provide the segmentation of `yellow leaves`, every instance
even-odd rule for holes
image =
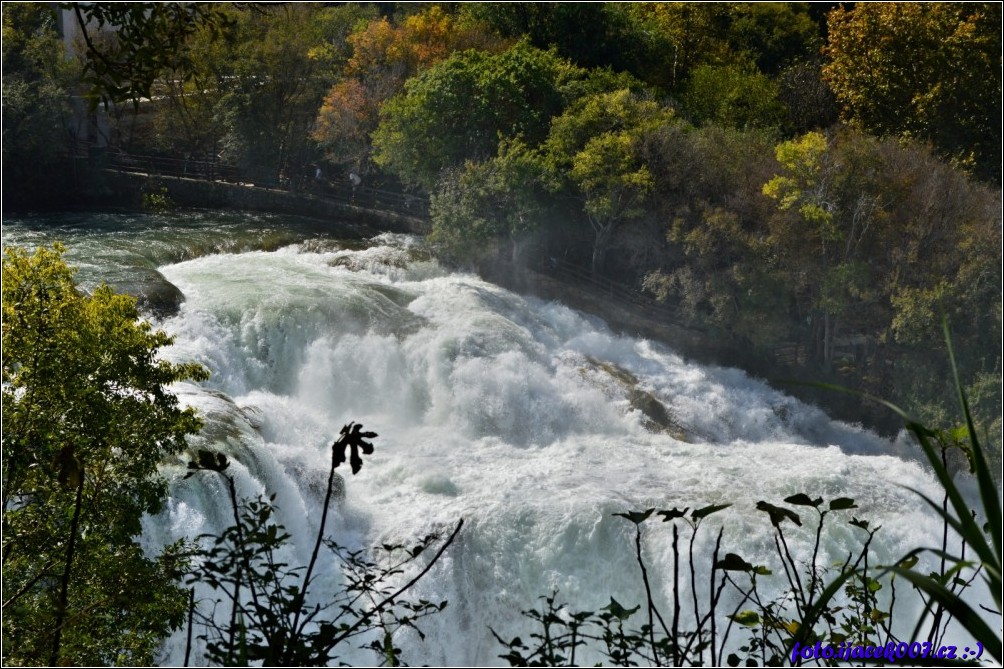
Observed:
[[[985,3],[858,3],[852,11],[836,10],[829,15],[829,38],[823,75],[841,105],[843,118],[875,134],[908,135],[932,141],[947,158],[975,152],[977,170],[1000,174],[1000,4]]]
[[[608,133],[593,138],[573,157],[570,175],[585,193],[589,193],[600,190],[619,189],[631,189],[641,192],[649,190],[654,184],[651,173],[646,165],[637,165],[634,147],[634,138],[626,133]]]
[[[319,112],[312,138],[326,148],[334,157],[345,159],[352,155],[352,151],[367,143],[369,133],[375,125],[378,117],[378,107],[368,95],[362,84],[357,79],[346,79],[334,86],[327,94]]]
[[[427,65],[445,58],[449,53],[454,31],[453,19],[444,12],[440,6],[434,5],[424,12],[408,17],[402,27],[403,41],[411,49],[416,66]]]
[[[786,210],[790,208],[797,200],[800,193],[797,187],[797,182],[793,179],[780,175],[774,177],[765,184],[762,189],[762,193],[766,196],[779,201],[779,209]]]
[[[606,134],[613,135],[617,134],[634,137],[669,123],[673,117],[673,111],[661,107],[655,102],[639,99],[628,88],[592,95],[579,100],[565,113],[552,121],[550,134],[547,142],[548,150],[557,161],[565,160],[584,148],[589,142]]]
[[[799,208],[799,212],[805,221],[819,228],[829,228],[832,223],[832,214],[824,209],[816,203],[805,203]]]
[[[938,321],[938,315],[945,312],[952,286],[946,279],[928,288],[903,287],[890,297],[895,311],[891,326],[896,342],[903,344],[916,344],[923,340],[923,334],[935,328]]]
[[[797,139],[780,143],[776,148],[775,155],[779,163],[784,167],[797,175],[806,177],[817,174],[821,167],[823,158],[828,150],[828,142],[823,134],[816,132],[810,132]]]
[[[354,52],[345,71],[348,76],[365,77],[381,73],[390,74],[402,80],[447,58],[452,52],[475,44],[489,51],[497,51],[502,42],[492,43],[478,26],[459,24],[437,4],[420,13],[410,16],[399,26],[394,26],[385,18],[372,21],[361,30],[349,36],[348,40]]]
[[[385,56],[388,50],[397,37],[397,33],[386,18],[369,22],[364,29],[349,36],[348,41],[351,45],[353,54],[348,63],[346,73],[350,76],[358,76],[368,73],[386,60]]]
[[[576,187],[585,197],[584,207],[592,222],[602,221],[601,226],[609,225],[618,220],[639,215],[641,202],[654,186],[654,179],[638,148],[639,140],[648,133],[672,121],[672,112],[651,101],[640,99],[627,88],[590,95],[578,101],[562,115],[552,121],[550,133],[544,147],[548,161],[556,172],[566,172]]]
[[[312,137],[327,150],[329,159],[339,162],[362,162],[368,158],[371,136],[378,129],[380,108],[391,109],[386,103],[400,93],[406,80],[446,60],[452,53],[474,46],[488,53],[497,52],[503,43],[493,39],[478,25],[457,20],[438,5],[434,5],[419,13],[409,16],[399,25],[394,25],[386,18],[371,20],[347,38],[352,52],[344,70],[345,78],[331,89],[318,115],[317,125]],[[382,127],[378,134],[386,140],[397,133]],[[378,149],[372,157],[377,164],[387,164]]]
[[[777,175],[764,184],[762,191],[765,196],[778,201],[778,210],[785,211],[796,208],[802,220],[821,233],[825,239],[839,239],[839,232],[834,225],[833,212],[819,199],[824,161],[829,148],[827,140],[821,133],[811,132],[797,139],[780,143],[775,150],[777,160],[785,170],[785,174]]]

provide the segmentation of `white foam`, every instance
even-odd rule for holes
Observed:
[[[185,400],[205,411],[220,405],[209,390],[225,393],[243,447],[242,492],[273,491],[301,556],[312,543],[329,457],[327,448],[343,424],[354,420],[379,433],[376,450],[357,477],[347,475],[346,496],[330,526],[339,543],[360,546],[448,531],[461,517],[467,522],[460,538],[415,594],[451,602],[445,613],[421,623],[430,639],[407,641],[406,660],[413,664],[498,664],[500,649],[489,633],[489,625],[505,636],[528,633],[520,612],[555,587],[576,607],[602,607],[611,595],[627,605],[641,602],[629,522],[610,516],[624,510],[733,503],[710,524],[725,521],[724,547],[754,562],[770,562],[773,547],[768,521],[754,506],[759,499],[775,503],[796,492],[856,499],[860,508],[843,514],[824,539],[822,564],[841,558],[862,533],[846,524],[852,513],[884,527],[873,547],[874,560],[893,561],[909,547],[934,544],[939,525],[905,484],[936,495],[937,487],[921,466],[888,442],[858,428],[841,424],[738,371],[689,364],[663,345],[615,335],[594,320],[557,304],[522,298],[469,275],[448,274],[429,261],[406,262],[411,240],[387,237],[384,245],[362,251],[303,252],[300,248],[205,257],[160,268],[187,297],[178,315],[163,324],[178,340],[168,354],[178,360],[201,360],[215,371],[205,389],[186,392]],[[160,527],[166,538],[219,530],[228,519],[212,510],[223,504],[218,489],[194,479],[174,481],[172,501]],[[645,431],[623,380],[614,379],[613,368],[637,378],[637,388],[662,402],[692,443]],[[645,533],[657,590],[665,603],[672,596],[664,565],[672,547],[669,527],[655,522]],[[798,557],[811,555],[811,530],[791,530]],[[697,544],[702,555],[711,553],[711,532]],[[175,639],[166,650],[171,662],[184,644]],[[373,662],[370,655],[351,653],[349,661]]]

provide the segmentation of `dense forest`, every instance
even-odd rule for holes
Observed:
[[[238,166],[249,181],[297,190],[308,187],[315,170],[340,181],[353,171],[369,183],[404,189],[431,198],[432,241],[444,257],[475,265],[493,257],[537,267],[557,258],[639,289],[673,307],[683,322],[763,361],[782,349],[809,374],[896,400],[933,419],[943,419],[940,320],[949,319],[980,419],[1000,433],[1001,249],[1001,8],[995,4],[608,3],[198,5],[173,15],[168,4],[150,20],[128,24],[145,42],[98,34],[85,45],[101,56],[66,60],[52,9],[24,2],[4,7],[4,194],[11,206],[58,201],[66,182],[88,183],[65,159],[103,132],[102,144],[136,153],[208,160]],[[68,123],[86,104],[99,105],[106,122]],[[135,17],[108,9],[84,20],[134,21]]]
[[[730,358],[767,373],[781,350],[802,378],[831,382],[892,401],[939,429],[956,426],[942,323],[947,321],[975,424],[999,466],[1002,398],[1001,5],[997,3],[121,3],[3,3],[3,212],[85,205],[107,155],[116,152],[219,164],[239,171],[247,182],[309,195],[320,178],[345,182],[349,176],[428,200],[431,224],[427,241],[443,261],[480,269],[501,267],[545,273],[559,262],[630,287],[671,308],[681,324],[739,353]],[[197,421],[161,393],[161,384],[205,375],[197,366],[153,366],[154,354],[167,340],[136,323],[136,307],[106,291],[79,296],[58,253],[4,261],[5,421],[24,418],[24,431],[4,440],[4,480],[55,502],[59,514],[14,518],[31,505],[5,501],[5,533],[24,541],[4,545],[5,573],[19,588],[4,599],[20,607],[18,616],[4,615],[5,656],[19,663],[147,663],[166,634],[184,623],[186,592],[178,587],[175,552],[148,561],[134,542],[142,514],[158,509],[165,485],[150,478],[160,455],[180,452]],[[108,533],[82,536],[76,550],[93,556],[77,576],[98,599],[115,589],[112,612],[54,642],[37,630],[63,628],[74,542],[82,506],[84,467],[67,435],[45,433],[62,403],[88,398],[85,372],[77,389],[60,386],[20,414],[7,411],[21,396],[10,389],[8,335],[24,360],[44,358],[36,377],[69,376],[93,362],[110,375],[131,374],[159,397],[150,414],[105,439],[93,435],[91,416],[120,410],[102,406],[81,416],[72,438],[87,446],[94,438],[109,460],[85,463],[91,476],[155,420],[171,437],[122,472],[108,465],[108,489],[141,487],[98,513]],[[8,309],[8,284],[41,270],[58,289],[59,312]],[[262,555],[280,542],[265,506],[239,506],[234,496],[235,527],[258,531]],[[74,369],[34,351],[37,323],[14,331],[10,322],[52,317],[59,335],[51,354],[73,352]],[[41,437],[50,439],[58,485],[21,455]],[[100,343],[111,332],[124,338],[121,363],[110,363]],[[189,468],[223,475],[227,463],[207,456]],[[127,633],[125,649],[107,656],[100,639]],[[67,528],[71,555],[51,541],[51,527]],[[303,594],[277,595],[300,621]],[[221,665],[233,663],[234,621],[228,648],[213,648]],[[149,602],[134,600],[129,591],[151,583]],[[22,306],[35,298],[11,289],[10,303]],[[829,510],[853,509],[853,501],[836,498]]]

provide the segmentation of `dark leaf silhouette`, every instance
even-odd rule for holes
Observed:
[[[673,509],[667,510],[659,510],[657,514],[663,517],[663,522],[667,522],[675,519],[684,517],[690,507],[686,507],[681,510],[674,507]]]
[[[694,511],[691,515],[692,519],[696,521],[725,509],[731,506],[731,504],[721,504],[719,505],[710,505]]]
[[[720,560],[714,565],[715,569],[726,571],[740,571],[749,572],[754,571],[754,566],[746,561],[739,555],[732,553],[727,553],[724,559]]]
[[[799,493],[785,498],[785,502],[797,505],[817,507],[821,505],[823,501],[822,497],[814,499],[803,493]]]
[[[629,609],[626,608],[618,602],[612,596],[608,605],[602,608],[614,617],[620,620],[625,620],[639,610],[640,606]]]
[[[627,519],[636,525],[642,523],[650,517],[655,510],[653,507],[642,512],[636,511],[630,511],[626,513],[615,513],[614,516],[622,517]]]
[[[769,514],[771,522],[775,527],[779,527],[785,518],[789,519],[797,525],[801,526],[800,517],[794,512],[788,509],[770,504],[764,501],[759,501],[755,507],[759,510],[764,511]]]
[[[362,432],[362,425],[352,422],[342,428],[339,439],[331,446],[334,450],[334,464],[336,468],[346,462],[346,448],[350,449],[349,462],[353,474],[357,474],[363,465],[360,453],[368,455],[373,453],[374,447],[372,443],[364,440],[378,437],[377,433],[371,432]]]
[[[843,510],[857,508],[855,501],[851,498],[842,497],[831,500],[829,504],[830,510]]]

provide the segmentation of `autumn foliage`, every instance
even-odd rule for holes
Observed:
[[[407,79],[448,57],[453,52],[474,49],[491,52],[501,48],[503,41],[489,35],[475,23],[462,21],[447,13],[436,4],[419,13],[408,17],[398,25],[394,25],[385,17],[371,21],[347,38],[352,54],[343,71],[344,78],[329,90],[319,111],[313,137],[325,151],[329,160],[340,163],[351,163],[357,170],[368,167],[369,136],[377,127],[382,104],[402,89]]]
[[[987,176],[999,173],[1001,137],[1001,4],[989,3],[858,3],[853,9],[837,8],[829,16],[829,43],[824,50],[829,59],[822,72],[841,104],[843,118],[877,134],[895,134],[931,141],[942,154]]]

